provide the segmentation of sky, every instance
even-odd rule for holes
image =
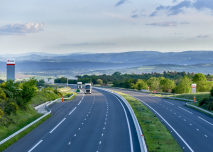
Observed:
[[[40,52],[60,54],[65,53],[90,52],[95,53],[117,52],[138,51],[150,51],[175,52],[193,50],[213,50],[213,0],[124,0],[59,0],[0,0],[0,54],[15,54],[31,52]]]

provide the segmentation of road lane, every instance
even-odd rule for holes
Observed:
[[[154,97],[150,95],[144,93],[140,93],[132,91],[120,89],[109,89],[114,90],[122,92],[130,95],[137,98],[142,102],[147,105],[147,106],[162,122],[168,129],[179,144],[183,149],[185,151],[212,151],[211,145],[213,138],[213,130],[212,126],[213,122],[213,118],[207,115],[193,109],[185,106],[185,102],[181,101],[174,100],[168,99],[163,99],[158,97]],[[163,117],[166,121],[166,122],[162,119]],[[179,133],[180,137],[176,134]],[[175,129],[177,133],[174,132]],[[160,114],[162,118],[159,116]]]
[[[49,151],[54,152],[77,151],[84,151],[88,152],[92,151],[109,152],[109,151],[114,152],[120,151],[125,152],[129,152],[131,148],[129,132],[126,118],[125,113],[120,103],[117,98],[110,94],[106,92],[97,91],[94,89],[92,94],[86,94],[83,98],[83,94],[78,94],[71,102],[67,101],[63,103],[58,103],[54,104],[50,107],[54,115],[31,132],[3,151],[8,152],[18,152],[22,151],[23,152],[28,151],[32,152]],[[128,112],[126,112],[129,119],[131,130],[133,143],[134,147],[134,151],[140,151],[140,149],[133,123]]]

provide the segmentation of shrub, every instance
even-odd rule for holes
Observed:
[[[18,109],[18,105],[16,103],[12,102],[13,103],[7,103],[5,106],[5,107],[4,111],[8,114],[10,115],[11,113],[16,114],[16,113]]]
[[[4,113],[0,108],[0,119],[1,117],[2,116],[4,115]]]
[[[204,97],[199,103],[199,106],[201,106],[205,104],[207,104],[205,103],[209,100],[208,99]]]

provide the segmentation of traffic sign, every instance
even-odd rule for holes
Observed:
[[[169,89],[169,92],[171,92],[171,89]]]
[[[156,89],[155,91],[154,89],[153,93],[157,93]]]

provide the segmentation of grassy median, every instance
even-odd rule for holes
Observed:
[[[126,94],[120,93],[122,92],[116,92],[118,93],[124,97],[129,103],[134,111],[140,125],[142,129],[145,139],[149,152],[181,152],[183,151],[176,141],[170,133],[169,131],[153,113],[143,104],[139,101],[134,98],[133,97]]]

